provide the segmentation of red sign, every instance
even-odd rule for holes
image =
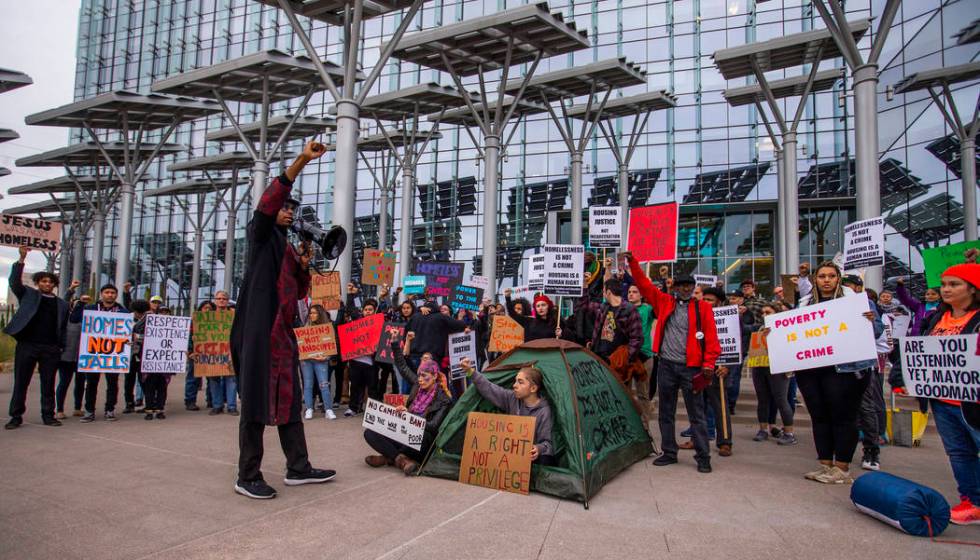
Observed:
[[[674,202],[631,209],[629,218],[628,249],[639,262],[673,262],[677,260],[678,204]]]
[[[384,314],[378,313],[341,325],[338,330],[341,354],[341,360],[345,361],[364,356],[373,355],[377,348],[384,324]]]

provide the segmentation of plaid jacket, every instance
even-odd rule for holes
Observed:
[[[643,344],[642,322],[639,314],[633,306],[624,300],[616,309],[605,303],[597,303],[583,298],[582,305],[595,314],[595,321],[592,334],[592,348],[597,348],[607,311],[612,310],[614,314],[617,328],[628,337],[629,359],[632,360],[638,357]]]

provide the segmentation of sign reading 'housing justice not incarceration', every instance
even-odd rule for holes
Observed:
[[[620,206],[591,206],[589,210],[589,244],[595,248],[609,248],[620,247],[622,234],[622,224],[621,220],[622,210]]]

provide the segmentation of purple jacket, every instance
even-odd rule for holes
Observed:
[[[909,329],[909,335],[918,335],[918,328],[929,314],[931,310],[927,310],[926,304],[913,296],[903,284],[897,284],[896,294],[900,302],[908,308],[912,312],[913,316],[912,322]]]

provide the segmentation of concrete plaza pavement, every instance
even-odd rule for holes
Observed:
[[[792,448],[751,441],[754,429],[737,425],[733,457],[713,457],[714,474],[698,474],[691,455],[682,455],[680,464],[659,469],[646,460],[633,466],[605,486],[585,510],[581,504],[536,494],[524,497],[427,477],[406,477],[393,468],[371,469],[362,460],[369,451],[361,436],[361,417],[326,420],[319,414],[305,425],[313,465],[339,471],[333,483],[286,488],[281,481],[285,465],[274,428],[267,431],[264,475],[279,492],[277,500],[253,501],[233,493],[237,455],[237,418],[183,410],[183,375],[171,382],[168,419],[145,421],[142,415],[119,415],[120,421],[83,424],[70,417],[61,428],[40,425],[36,377],[29,396],[25,426],[15,431],[0,431],[0,469],[4,487],[0,503],[0,559],[389,559],[617,559],[647,558],[708,559],[964,559],[977,557],[977,547],[935,543],[907,535],[856,511],[849,499],[849,486],[827,486],[803,480],[800,474],[814,466],[811,433],[800,429],[800,444]],[[920,448],[884,448],[881,459],[889,472],[927,483],[953,501],[957,496],[948,463],[935,433],[929,433]],[[980,527],[951,527],[942,538],[980,541]],[[12,375],[0,374],[0,404],[9,403]]]

